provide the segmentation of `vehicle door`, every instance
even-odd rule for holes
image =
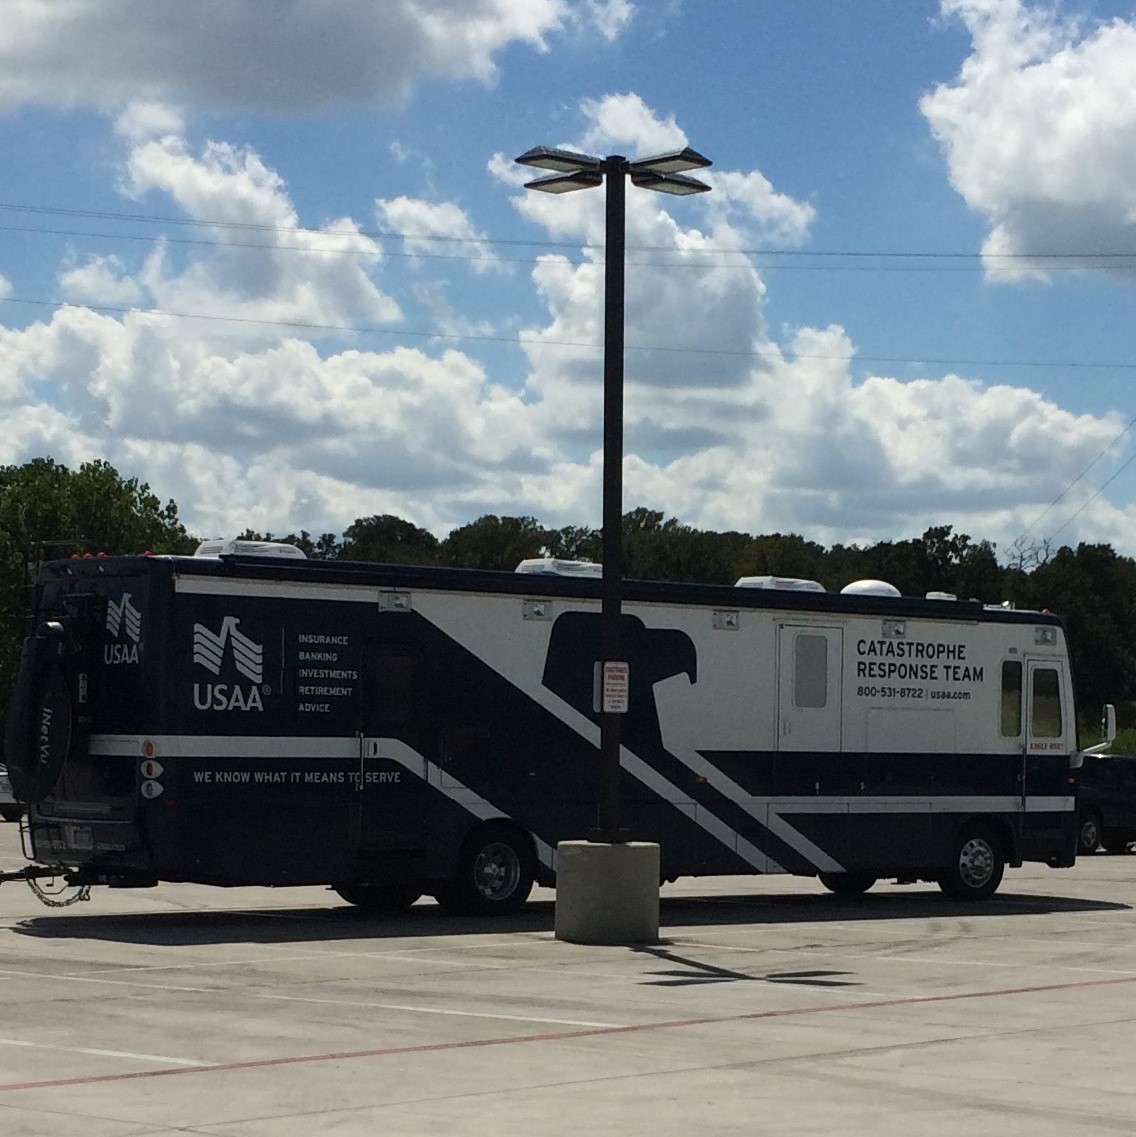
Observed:
[[[1126,835],[1136,832],[1136,759],[1129,757],[1118,757],[1113,764],[1114,768],[1113,775],[1115,788],[1114,825]]]
[[[421,841],[428,761],[435,747],[432,730],[425,658],[418,644],[371,641],[365,644],[362,652],[358,776],[355,782],[353,835],[359,852],[409,848]]]
[[[842,686],[843,629],[837,627],[784,623],[778,626],[777,713],[777,754],[775,768],[775,799],[769,806],[795,833],[794,842],[801,837],[842,864],[847,863],[850,834],[850,797],[859,791],[860,767],[859,756],[841,754],[843,693]]]
[[[778,715],[777,746],[780,751],[838,753],[841,745],[842,686],[841,681],[843,629],[836,627],[783,624],[778,628]]]
[[[1068,793],[1068,757],[1072,743],[1071,709],[1067,702],[1065,664],[1059,660],[1026,659],[1025,666],[1024,716],[1025,733],[1020,780],[1021,805],[1024,831],[1049,826],[1044,815],[1052,816],[1063,808],[1061,803]]]

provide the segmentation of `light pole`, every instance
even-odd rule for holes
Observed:
[[[518,163],[555,172],[527,183],[525,188],[559,194],[606,184],[604,339],[601,666],[599,679],[601,739],[598,840],[617,844],[627,839],[621,827],[620,775],[621,714],[626,712],[630,687],[628,665],[623,660],[621,616],[623,565],[622,526],[622,475],[623,443],[625,219],[626,178],[639,187],[685,196],[710,190],[710,186],[681,172],[711,166],[711,161],[691,149],[631,161],[618,154],[603,158],[537,146],[515,159]]]

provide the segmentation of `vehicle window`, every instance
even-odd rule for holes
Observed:
[[[1059,677],[1058,671],[1053,668],[1036,668],[1032,673],[1031,712],[1031,732],[1035,738],[1059,738],[1063,732]]]
[[[384,645],[370,657],[370,668],[367,676],[369,693],[374,705],[372,709],[384,722],[392,726],[405,724],[416,720],[421,715],[424,686],[424,664],[420,653],[414,648]]]
[[[1020,737],[1022,729],[1022,662],[1017,660],[1007,660],[1002,663],[1001,688],[1001,735],[1005,737]]]
[[[795,638],[795,665],[794,706],[806,708],[824,708],[827,702],[828,640],[823,636],[800,634]]]

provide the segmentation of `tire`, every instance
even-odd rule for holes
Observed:
[[[1090,855],[1096,852],[1101,836],[1101,820],[1099,814],[1093,810],[1086,810],[1080,815],[1079,820],[1077,842],[1077,856]]]
[[[854,897],[861,896],[869,890],[876,882],[877,878],[865,873],[852,872],[850,873],[820,873],[818,879],[823,886],[838,897]]]
[[[347,902],[365,911],[375,914],[394,914],[406,911],[421,897],[422,892],[410,885],[378,885],[366,883],[354,883],[333,886],[336,893]]]
[[[983,826],[974,826],[964,830],[956,841],[952,851],[951,867],[937,880],[942,891],[948,898],[958,900],[984,900],[994,894],[1002,880],[1005,868],[1005,858],[1000,841],[992,831]]]
[[[1117,854],[1126,853],[1131,842],[1114,834],[1102,833],[1101,843],[1103,847],[1107,852]]]
[[[491,824],[474,831],[463,844],[458,855],[455,874],[437,893],[438,903],[452,912],[468,915],[503,915],[517,911],[527,900],[535,881],[536,865],[531,843],[525,834],[508,825]]]
[[[10,701],[3,750],[10,782],[15,795],[23,803],[38,803],[54,790],[73,745],[75,718],[70,680],[62,662],[68,635],[61,623],[50,621],[41,625],[34,635],[26,637],[23,644],[15,684]]]
[[[16,805],[4,805],[0,807],[0,818],[8,822],[18,822],[22,815],[22,810],[20,806]]]

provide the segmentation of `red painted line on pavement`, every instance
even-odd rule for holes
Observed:
[[[192,1067],[182,1066],[114,1074],[85,1076],[16,1083],[0,1084],[0,1092],[7,1092],[128,1081],[142,1079],[241,1071],[290,1065],[329,1062],[531,1043],[561,1041],[746,1021],[947,1002],[1135,984],[1135,976],[922,996],[911,996],[714,1016],[518,1036],[502,1036],[452,1042],[443,1042],[209,1064]]]

